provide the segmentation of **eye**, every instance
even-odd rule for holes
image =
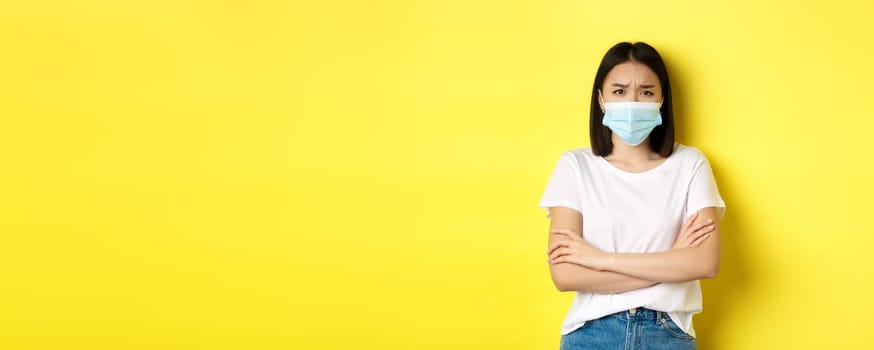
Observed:
[[[652,91],[648,90],[644,90],[642,93],[643,95],[648,96],[654,96],[654,93]]]
[[[618,90],[614,90],[613,93],[615,95],[620,95],[624,94],[624,90],[622,89],[616,89]]]

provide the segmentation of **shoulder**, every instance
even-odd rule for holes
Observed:
[[[707,158],[703,152],[697,148],[690,146],[680,144],[676,144],[674,151],[670,157],[677,157],[675,164],[685,171],[693,174],[710,167],[710,164]]]
[[[597,158],[590,147],[584,147],[582,148],[578,148],[566,150],[561,153],[558,162],[558,167],[569,168],[578,174],[582,174],[591,172]]]
[[[672,152],[671,157],[676,157],[686,162],[698,163],[701,162],[707,162],[707,159],[703,152],[696,148],[692,146],[685,145],[677,143],[675,145],[673,153]]]
[[[561,153],[561,157],[566,158],[573,160],[580,161],[585,161],[596,157],[590,147],[585,147],[581,148],[570,149],[565,151]]]

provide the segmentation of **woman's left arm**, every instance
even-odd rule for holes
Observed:
[[[578,241],[571,243],[572,249],[556,249],[550,256],[552,263],[570,262],[598,270],[612,271],[652,281],[672,283],[689,281],[715,277],[718,273],[721,253],[721,236],[716,207],[707,207],[699,211],[699,220],[712,220],[714,229],[706,240],[698,246],[653,253],[608,253],[597,249],[581,238],[569,236],[569,241]]]

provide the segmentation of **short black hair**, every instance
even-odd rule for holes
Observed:
[[[641,63],[647,66],[657,75],[662,89],[663,101],[660,109],[662,120],[662,124],[654,128],[650,135],[650,146],[653,151],[667,158],[673,151],[675,137],[672,107],[672,98],[667,69],[659,53],[651,46],[643,42],[630,43],[626,42],[621,42],[610,48],[604,56],[597,71],[592,90],[590,117],[590,139],[593,153],[603,157],[612,153],[613,145],[611,137],[612,133],[610,129],[602,124],[603,113],[598,101],[598,92],[602,87],[605,77],[616,65],[631,61]]]

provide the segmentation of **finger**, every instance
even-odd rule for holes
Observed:
[[[560,247],[569,246],[569,242],[566,240],[561,240],[563,241],[559,241],[552,244],[547,252],[548,256],[550,254],[556,249]]]
[[[547,255],[551,254],[552,251],[558,247],[561,242],[559,241],[557,242],[555,242],[549,246],[546,252]]]
[[[699,216],[699,212],[696,212],[690,216],[687,220],[686,223],[690,226],[697,221],[697,220]]]
[[[711,230],[707,230],[706,227],[704,229],[692,232],[689,233],[687,237],[684,237],[684,240],[679,245],[680,248],[687,247],[692,247],[695,242],[701,239],[703,236],[708,235],[713,231]]]
[[[683,231],[680,234],[676,239],[682,247],[687,247],[694,241],[702,235],[710,232],[712,230],[707,230],[708,226],[701,226],[704,224],[698,223],[691,228],[687,228]]]
[[[571,240],[566,234],[559,232],[554,232],[550,231],[551,234],[555,234],[557,235],[554,242],[549,246],[547,250],[547,254],[557,247],[558,245],[571,241]]]
[[[701,235],[702,234],[709,233],[715,230],[715,225],[711,224],[711,225],[704,226],[699,228],[694,231],[693,232],[695,236]]]
[[[691,237],[691,236],[695,231],[691,226],[691,222],[690,225],[683,228],[680,232],[676,239],[676,241],[688,241]]]
[[[707,233],[707,234],[701,236],[691,243],[690,246],[695,247],[699,246],[712,237],[712,234],[711,233]]]
[[[696,247],[700,245],[705,241],[711,237],[711,236],[710,232],[699,237],[692,242],[691,243],[689,246],[690,247]]]
[[[554,251],[549,255],[549,259],[555,259],[561,256],[566,255],[565,248],[559,248]]]
[[[683,228],[687,228],[692,225],[693,221],[694,222],[698,215],[698,212],[695,212],[694,214],[689,217],[683,225]]]
[[[711,219],[706,219],[708,220],[703,220],[703,221],[693,226],[693,231],[696,231],[701,229],[709,225],[713,224],[713,220]]]
[[[567,262],[567,258],[564,256],[563,256],[550,260],[550,263],[554,265],[557,264]]]
[[[703,236],[708,235],[713,231],[711,230],[707,230],[707,226],[704,229],[696,231],[691,233],[687,239],[688,244],[687,242],[686,246],[688,247],[692,247],[695,242],[700,241]]]
[[[553,259],[557,258],[561,256],[568,255],[570,251],[566,248],[562,247],[562,248],[557,249],[554,251],[549,255],[549,259]]]
[[[709,233],[713,231],[715,226],[715,225],[710,224],[712,225],[708,225],[695,229],[697,230],[691,231],[688,236],[692,239],[694,239],[701,236],[701,235]]]
[[[677,241],[688,238],[690,233],[694,231],[690,228],[696,223],[697,213],[697,212],[691,216],[683,225],[681,228],[680,233],[676,239],[676,241]]]

